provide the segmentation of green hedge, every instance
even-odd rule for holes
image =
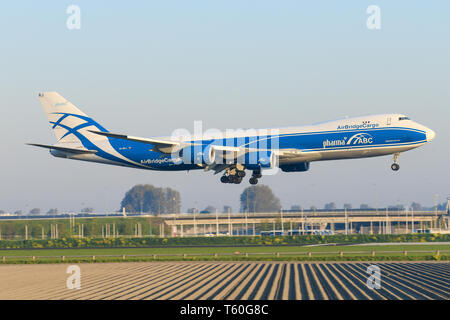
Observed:
[[[450,241],[450,234],[404,234],[400,235],[334,235],[322,236],[316,235],[294,236],[263,237],[259,236],[231,237],[214,237],[170,238],[106,238],[69,238],[38,240],[0,240],[0,249],[13,249],[50,248],[101,248],[124,247],[180,246],[237,246],[260,245],[266,246],[277,245],[290,245],[323,244],[332,243],[341,244],[391,242],[441,242]]]
[[[34,261],[30,258],[15,258],[9,259],[4,262],[0,261],[0,264],[33,264],[68,263],[96,263],[119,262],[161,262],[184,261],[281,261],[290,261],[294,262],[309,261],[330,261],[391,261],[450,261],[450,256],[445,254],[443,255],[405,256],[404,255],[382,256],[373,257],[369,255],[351,256],[323,256],[309,257],[301,255],[297,256],[266,257],[256,256],[245,257],[241,256],[219,256],[217,259],[212,256],[198,256],[192,255],[185,258],[179,257],[164,257],[158,256],[156,260],[152,257],[128,257],[124,260],[119,257],[98,257],[93,261],[91,257],[73,258],[66,258],[63,262],[60,257],[50,258],[43,258],[37,257]]]

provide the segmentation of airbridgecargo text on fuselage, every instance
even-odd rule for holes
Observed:
[[[169,158],[153,159],[149,159],[141,160],[140,163],[145,165],[154,164],[172,163],[180,163],[181,159],[179,157],[173,159]]]
[[[378,123],[364,123],[362,124],[344,125],[338,125],[337,130],[356,129],[367,129],[376,128],[380,126]]]

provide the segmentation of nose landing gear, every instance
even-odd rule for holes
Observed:
[[[394,156],[394,160],[393,158],[394,163],[391,165],[391,169],[394,171],[398,171],[400,168],[399,164],[398,163],[398,158],[400,154],[401,153],[395,153]]]

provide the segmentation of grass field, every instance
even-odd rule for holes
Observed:
[[[235,247],[191,247],[169,248],[109,248],[87,249],[38,249],[0,250],[0,257],[6,256],[4,263],[47,263],[62,262],[62,256],[66,257],[64,261],[86,262],[93,261],[92,256],[96,256],[95,262],[126,261],[143,261],[156,260],[160,261],[173,260],[270,260],[278,261],[283,260],[413,260],[431,260],[436,257],[436,252],[440,250],[439,260],[448,260],[450,245],[444,244],[429,245],[411,244],[403,244],[401,245],[376,245],[358,246],[354,245],[338,246],[283,246],[279,247],[267,246]],[[30,258],[34,256],[34,261]]]

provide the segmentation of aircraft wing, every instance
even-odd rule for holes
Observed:
[[[311,151],[305,152],[301,150],[297,149],[282,149],[278,150],[278,158],[281,164],[282,163],[290,163],[300,161],[312,161],[321,159],[322,157],[321,153],[317,151]]]
[[[193,144],[174,141],[149,138],[145,138],[137,137],[121,134],[100,131],[88,130],[91,132],[100,135],[113,138],[144,143],[152,145],[152,151],[160,152],[166,154],[170,154],[178,150],[187,146],[191,146]],[[205,166],[205,171],[213,170],[216,174],[222,171],[235,162],[236,159],[243,156],[249,152],[257,152],[259,149],[253,149],[229,146],[214,146],[217,157],[222,159],[221,163]],[[275,151],[280,161],[291,161],[305,157],[305,155],[300,149],[279,149]]]
[[[278,150],[278,157],[281,159],[288,159],[301,157],[304,153],[301,150],[297,149],[280,149],[282,150]]]
[[[250,152],[257,152],[261,150],[250,148],[252,149],[247,148],[235,147],[219,146],[215,146],[216,154],[222,156],[220,157],[226,158],[232,160],[241,157]],[[305,156],[304,152],[298,149],[274,149],[273,151],[280,160],[290,160],[296,158],[300,158]]]
[[[145,138],[137,137],[114,133],[97,131],[89,130],[91,132],[96,134],[119,139],[138,142],[145,143],[153,145],[152,151],[155,151],[168,154],[172,153],[176,149],[186,146],[181,143],[173,141]]]

